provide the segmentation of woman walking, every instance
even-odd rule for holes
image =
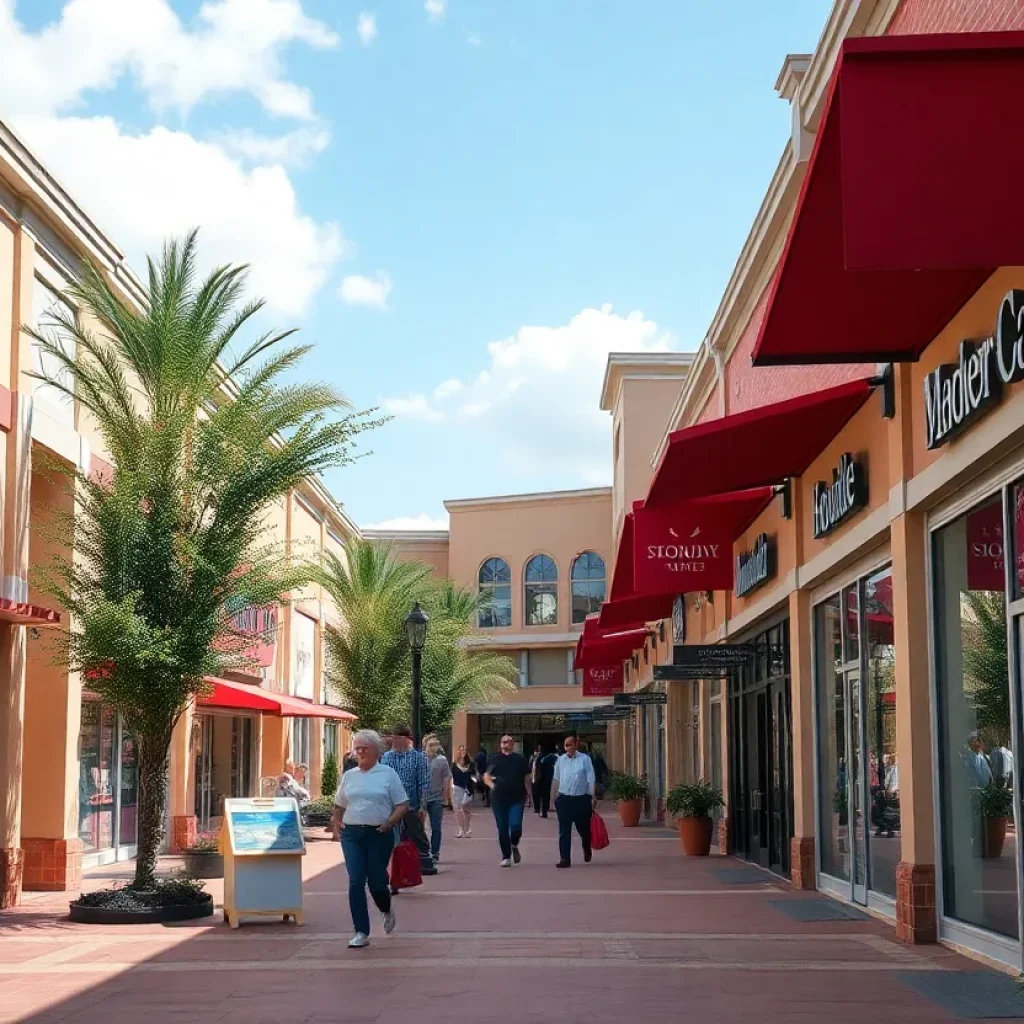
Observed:
[[[472,835],[471,824],[473,792],[474,784],[479,782],[474,761],[469,757],[466,746],[459,746],[456,758],[452,766],[453,782],[453,804],[458,830],[456,838],[468,837]]]
[[[434,734],[427,741],[426,752],[430,768],[430,786],[426,800],[426,806],[431,828],[431,855],[436,864],[440,859],[444,807],[452,802],[452,772],[440,742]]]
[[[383,745],[380,735],[373,730],[359,730],[353,738],[353,749],[358,765],[344,773],[335,796],[332,823],[341,843],[349,879],[348,895],[354,934],[348,945],[352,950],[369,945],[370,923],[366,891],[368,887],[373,901],[382,914],[385,934],[391,934],[397,922],[392,908],[388,874],[388,865],[394,845],[395,829],[408,810],[408,799],[403,783],[393,768],[379,763]]]

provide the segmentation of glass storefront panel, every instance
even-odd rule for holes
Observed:
[[[136,747],[133,736],[126,728],[122,726],[120,748],[120,811],[119,815],[120,829],[118,841],[121,846],[137,844],[137,815],[138,789]]]
[[[1012,818],[1013,760],[1005,589],[1002,548],[1002,502],[998,495],[934,533],[935,622],[938,719],[938,760],[942,847],[942,878],[945,915],[1006,936],[1018,937],[1018,889],[1016,859],[1016,833]]]
[[[821,872],[846,881],[850,881],[849,806],[846,730],[845,688],[842,668],[843,657],[840,596],[836,595],[816,608],[817,690],[819,733],[820,825]]]
[[[253,721],[250,717],[204,714],[197,716],[196,739],[194,746],[195,762],[195,813],[200,829],[211,830],[217,827],[223,815],[225,798],[249,797],[254,794],[253,759]]]
[[[79,795],[78,834],[83,846],[83,853],[105,861],[118,859],[118,849],[129,855],[137,840],[136,808],[137,804],[137,771],[135,742],[131,734],[120,722],[114,709],[93,698],[84,698],[82,702],[79,745]]]

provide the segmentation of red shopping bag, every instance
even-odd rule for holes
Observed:
[[[601,850],[610,846],[610,841],[607,828],[601,816],[596,811],[592,814],[591,823],[591,845],[594,850]]]
[[[411,841],[406,840],[397,844],[393,851],[390,863],[390,885],[397,889],[404,889],[422,885],[422,877],[417,848]]]

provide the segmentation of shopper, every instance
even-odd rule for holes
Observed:
[[[290,761],[285,761],[285,769],[278,777],[278,783],[275,796],[279,798],[285,798],[290,797],[296,800],[300,806],[310,800],[310,793],[295,776],[297,771],[295,765]]]
[[[445,807],[452,804],[452,794],[453,774],[440,742],[436,736],[430,736],[426,746],[426,754],[430,767],[430,785],[426,800],[426,809],[430,824],[430,848],[434,863],[439,862],[442,837],[443,818]]]
[[[474,762],[469,756],[465,746],[459,746],[455,760],[452,765],[453,781],[453,797],[452,801],[458,829],[456,838],[470,837],[472,833],[471,825],[473,792],[475,784],[479,781]]]
[[[558,758],[555,768],[552,789],[552,798],[557,814],[559,829],[559,854],[558,869],[571,867],[571,838],[573,826],[578,831],[581,840],[585,863],[592,860],[591,831],[591,820],[596,799],[596,779],[593,764],[589,756],[579,751],[577,737],[570,735],[564,739],[564,754]]]
[[[500,753],[491,758],[484,776],[484,780],[491,794],[491,803],[496,823],[502,856],[501,867],[508,867],[521,861],[519,844],[522,833],[524,812],[528,796],[527,788],[530,780],[530,766],[527,760],[514,749],[515,743],[512,736],[505,734],[500,741]]]
[[[540,814],[541,818],[548,818],[550,808],[551,790],[555,767],[559,756],[556,751],[548,751],[541,759],[539,765],[540,785],[539,783]]]
[[[477,778],[484,779],[489,761],[488,755],[484,746],[482,744],[475,758],[475,762],[477,770]],[[485,807],[490,805],[490,788],[485,784],[481,788],[484,803]]]
[[[335,833],[340,839],[349,879],[348,897],[354,932],[348,948],[363,948],[369,944],[370,923],[366,892],[368,887],[373,901],[382,914],[385,934],[391,934],[396,923],[389,890],[388,865],[394,845],[395,829],[408,810],[408,800],[402,781],[391,767],[381,764],[379,759],[383,745],[379,734],[371,730],[359,730],[352,739],[357,766],[345,772],[336,791],[332,821]]]
[[[534,812],[539,815],[540,811],[541,762],[543,757],[543,750],[541,746],[537,745],[530,759],[531,779],[531,794]]]
[[[393,768],[398,774],[406,790],[409,807],[403,821],[403,827],[407,836],[416,846],[420,856],[421,872],[425,875],[436,874],[424,825],[426,814],[425,804],[430,787],[430,768],[426,755],[414,747],[411,728],[405,723],[394,726],[392,733],[392,749],[382,755],[381,762]]]

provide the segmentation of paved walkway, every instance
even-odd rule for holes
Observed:
[[[306,926],[254,922],[233,933],[219,922],[185,926],[90,928],[62,921],[68,897],[44,897],[0,917],[0,1020],[163,1024],[168,1021],[228,1024],[407,1021],[419,1024],[468,1020],[608,1024],[636,1016],[647,1024],[666,1022],[863,1024],[873,1020],[935,1024],[961,1019],[923,991],[970,992],[980,983],[987,991],[1013,985],[1005,978],[939,947],[911,949],[897,943],[891,926],[868,919],[799,920],[840,906],[816,894],[795,893],[787,885],[729,858],[686,859],[672,833],[657,828],[621,829],[607,810],[612,845],[587,864],[556,872],[555,824],[528,813],[521,866],[501,870],[491,822],[480,810],[471,840],[446,839],[439,876],[397,899],[398,932],[385,938],[376,921],[372,947],[349,952],[345,871],[334,843],[314,842],[306,859]],[[106,883],[92,875],[88,887]]]

